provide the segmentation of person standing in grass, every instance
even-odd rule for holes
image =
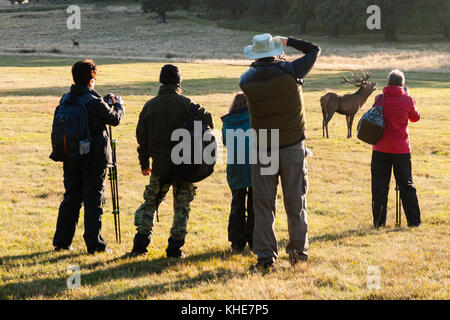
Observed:
[[[221,118],[223,123],[222,131],[223,141],[228,150],[227,169],[227,181],[232,193],[231,211],[230,211],[228,227],[228,239],[231,243],[232,252],[241,252],[247,244],[252,251],[253,245],[253,230],[254,224],[253,201],[253,193],[251,177],[250,152],[251,144],[250,137],[245,134],[250,132],[250,125],[247,98],[242,92],[235,96],[232,104],[229,109],[229,113]],[[228,140],[227,137],[234,140]]]
[[[305,107],[302,91],[303,78],[310,72],[320,54],[320,47],[310,42],[290,37],[273,37],[268,33],[253,37],[253,44],[244,48],[244,56],[251,60],[255,60],[247,71],[241,76],[239,86],[248,98],[251,128],[256,131],[257,137],[255,143],[259,154],[265,150],[278,155],[278,167],[274,173],[266,173],[267,165],[259,157],[252,167],[253,198],[255,217],[253,248],[258,257],[258,263],[253,267],[270,270],[278,258],[278,246],[274,231],[277,188],[280,177],[282,186],[284,203],[287,216],[289,237],[286,249],[292,266],[308,259],[307,250],[309,246],[307,233],[308,229],[306,205],[306,197],[308,185],[306,159],[305,132],[306,128]],[[284,49],[287,45],[305,54],[292,62],[283,58]],[[270,141],[264,144],[259,140],[264,134],[272,136],[273,132],[278,133],[279,141]]]
[[[394,70],[389,73],[387,81],[387,86],[383,89],[384,99],[383,115],[385,122],[385,126],[383,134],[380,139],[373,147],[371,166],[371,177],[373,225],[377,228],[386,225],[387,207],[389,186],[392,169],[399,188],[402,202],[409,227],[419,226],[421,222],[420,213],[416,189],[412,179],[411,152],[408,129],[408,121],[415,122],[419,121],[420,117],[419,111],[417,110],[415,100],[409,95],[409,91],[405,84],[405,75],[399,70]],[[375,99],[375,101],[379,98],[379,94]]]
[[[135,212],[135,225],[137,231],[134,238],[132,251],[127,255],[133,257],[145,254],[150,243],[153,230],[155,216],[160,204],[168,192],[171,186],[173,187],[173,196],[174,216],[166,253],[169,258],[180,258],[184,256],[182,249],[185,242],[187,224],[189,219],[190,205],[196,194],[196,188],[194,184],[186,181],[166,182],[167,176],[172,172],[171,161],[171,154],[174,144],[171,138],[173,131],[182,127],[188,119],[191,109],[197,106],[193,101],[183,95],[181,87],[182,75],[178,67],[168,63],[162,67],[160,74],[161,85],[157,96],[147,102],[140,113],[136,131],[138,146],[138,155],[143,176],[150,176],[150,180],[144,192],[144,201]],[[203,121],[210,127],[214,127],[212,115],[200,106],[197,112],[198,118]],[[150,157],[153,161],[150,168]]]
[[[97,67],[93,60],[86,59],[73,64],[72,71],[74,83],[71,87],[69,93],[62,98],[62,101],[66,97],[74,102],[84,100],[87,111],[89,130],[92,137],[92,151],[87,157],[78,160],[72,159],[66,159],[63,164],[65,193],[64,198],[59,208],[56,229],[53,240],[53,245],[56,251],[72,249],[71,245],[76,228],[82,204],[84,204],[84,222],[85,230],[83,236],[89,253],[105,251],[107,244],[100,234],[101,229],[104,200],[104,185],[107,165],[112,162],[112,154],[109,136],[106,125],[118,126],[125,113],[122,99],[113,95],[112,100],[114,105],[110,107],[94,89],[97,75]],[[55,155],[52,151],[50,158],[55,159]]]

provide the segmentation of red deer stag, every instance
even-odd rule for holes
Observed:
[[[328,124],[335,112],[346,116],[348,131],[347,138],[351,138],[352,125],[354,117],[357,112],[364,104],[368,98],[376,89],[377,83],[375,82],[367,82],[370,77],[370,72],[365,72],[363,77],[356,76],[352,73],[353,80],[351,81],[347,79],[347,77],[343,76],[343,83],[350,83],[359,88],[355,93],[351,94],[339,95],[333,92],[329,92],[320,98],[323,116],[323,121],[322,125],[323,131],[323,137],[325,137],[325,129],[326,131],[326,138],[329,138],[328,131]]]

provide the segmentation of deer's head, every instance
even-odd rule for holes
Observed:
[[[342,76],[344,80],[343,83],[348,83],[352,84],[357,87],[362,89],[370,94],[377,89],[377,83],[375,82],[369,82],[368,80],[371,76],[369,72],[364,72],[364,75],[360,76],[352,74],[351,75],[353,79],[354,80],[349,80],[346,76]]]

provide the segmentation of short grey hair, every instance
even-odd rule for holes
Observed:
[[[395,69],[390,72],[387,79],[387,84],[390,86],[401,86],[403,87],[405,83],[405,77],[403,72],[397,69]]]

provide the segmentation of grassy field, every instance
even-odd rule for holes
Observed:
[[[450,42],[437,39],[433,36],[400,34],[398,43],[386,45],[383,41],[383,35],[375,33],[348,36],[344,35],[338,39],[331,39],[326,36],[298,34],[286,28],[267,25],[255,24],[255,30],[223,28],[219,22],[196,17],[196,12],[177,11],[168,13],[168,25],[157,24],[155,15],[142,13],[136,3],[104,6],[85,2],[72,1],[71,4],[79,3],[81,10],[81,30],[68,30],[66,24],[67,16],[64,5],[35,5],[17,8],[0,9],[0,55],[33,56],[72,57],[116,58],[152,61],[172,61],[247,64],[243,56],[243,46],[250,44],[254,34],[267,32],[278,35],[305,37],[322,45],[322,57],[315,69],[326,70],[356,70],[365,69],[369,65],[371,69],[401,68],[405,70],[440,72],[450,73]],[[299,53],[289,47],[285,53],[289,56],[295,56]],[[80,48],[73,48],[71,38],[80,42]],[[233,25],[230,20],[226,25]]]
[[[0,120],[0,253],[0,298],[51,299],[107,298],[140,299],[412,299],[449,298],[449,211],[450,195],[449,140],[450,134],[448,109],[450,82],[448,74],[410,72],[406,74],[411,92],[416,99],[422,115],[421,121],[410,126],[413,155],[413,172],[422,211],[423,226],[412,230],[406,227],[394,228],[393,193],[391,189],[387,227],[379,230],[371,228],[370,189],[370,147],[353,138],[345,139],[346,130],[344,117],[337,115],[330,124],[330,140],[322,139],[319,97],[332,85],[342,93],[352,89],[338,82],[339,73],[335,71],[314,71],[307,79],[304,89],[307,109],[308,145],[315,155],[309,159],[310,183],[308,206],[311,245],[309,262],[292,269],[284,250],[287,240],[287,225],[280,193],[276,226],[280,249],[280,256],[277,271],[266,275],[248,272],[257,257],[248,251],[238,255],[231,254],[227,237],[227,221],[231,197],[225,180],[225,165],[220,163],[212,177],[198,184],[198,195],[192,205],[185,248],[188,257],[180,262],[165,258],[165,250],[172,219],[171,195],[163,202],[149,253],[144,257],[127,260],[121,257],[131,249],[134,234],[133,213],[140,203],[147,179],[140,175],[134,133],[139,113],[144,103],[157,92],[160,63],[99,60],[98,91],[103,94],[113,91],[123,95],[127,106],[126,116],[114,133],[118,140],[118,152],[123,241],[121,245],[115,243],[110,201],[105,206],[103,233],[114,252],[110,254],[87,255],[82,238],[83,226],[82,216],[73,244],[78,250],[73,253],[53,253],[51,242],[56,222],[57,211],[63,192],[61,164],[49,160],[52,114],[60,96],[71,83],[69,67],[74,59],[13,58],[4,57],[0,67],[0,106],[2,113]],[[238,89],[238,77],[246,68],[242,66],[180,63],[184,76],[184,92],[213,113],[217,129],[221,128],[220,120]],[[66,286],[67,268],[71,265],[80,266],[82,289],[69,291]],[[367,268],[374,265],[381,269],[381,288],[373,291],[367,287]],[[373,78],[383,84],[386,73],[372,69]]]
[[[0,10],[0,172],[0,299],[449,299],[450,271],[450,208],[450,42],[404,36],[398,44],[383,44],[376,36],[346,37],[336,40],[318,36],[311,37],[324,51],[313,71],[305,80],[304,91],[306,106],[308,146],[314,154],[308,161],[310,184],[308,199],[310,261],[295,268],[291,267],[284,249],[289,239],[281,191],[278,196],[276,227],[280,255],[275,272],[268,274],[248,271],[257,258],[251,251],[233,256],[227,238],[227,227],[231,196],[226,181],[225,164],[218,164],[212,177],[198,184],[197,195],[192,205],[185,248],[187,258],[181,261],[165,258],[165,250],[173,216],[171,192],[161,206],[149,252],[145,257],[124,259],[122,255],[131,250],[135,230],[133,213],[143,200],[142,195],[149,178],[141,176],[136,149],[135,130],[139,113],[145,102],[157,93],[160,67],[168,61],[176,62],[182,71],[184,93],[213,113],[217,131],[222,127],[220,117],[226,113],[238,86],[239,77],[248,68],[248,61],[242,60],[242,48],[252,40],[253,32],[220,28],[213,22],[195,18],[194,13],[177,12],[169,15],[169,25],[156,25],[155,19],[141,14],[136,6],[103,8],[85,3],[81,4],[83,15],[83,29],[77,33],[65,29],[66,14],[63,9],[50,10],[38,6],[25,9]],[[83,239],[83,213],[74,240],[75,252],[53,252],[52,242],[58,208],[63,196],[62,164],[49,160],[52,116],[60,97],[72,83],[70,67],[79,57],[94,57],[99,67],[96,90],[100,93],[114,92],[123,96],[126,103],[126,116],[113,133],[118,140],[118,162],[123,244],[115,244],[109,185],[104,210],[102,233],[114,252],[87,255]],[[407,83],[421,113],[421,121],[410,125],[414,182],[417,187],[423,225],[414,229],[394,227],[395,217],[393,180],[390,192],[387,227],[374,231],[371,220],[370,168],[371,148],[356,138],[346,139],[346,124],[344,116],[335,115],[329,125],[330,139],[322,138],[320,97],[331,88],[340,93],[353,92],[353,87],[340,81],[341,74],[360,69],[371,71],[373,79],[383,88],[388,70],[394,66],[406,70]],[[81,269],[81,290],[67,290],[68,267],[76,265]],[[367,286],[368,269],[371,265],[378,267],[381,275],[381,288],[375,291]],[[81,41],[81,49],[72,49],[71,36]],[[355,123],[373,101],[374,94],[356,117]]]

